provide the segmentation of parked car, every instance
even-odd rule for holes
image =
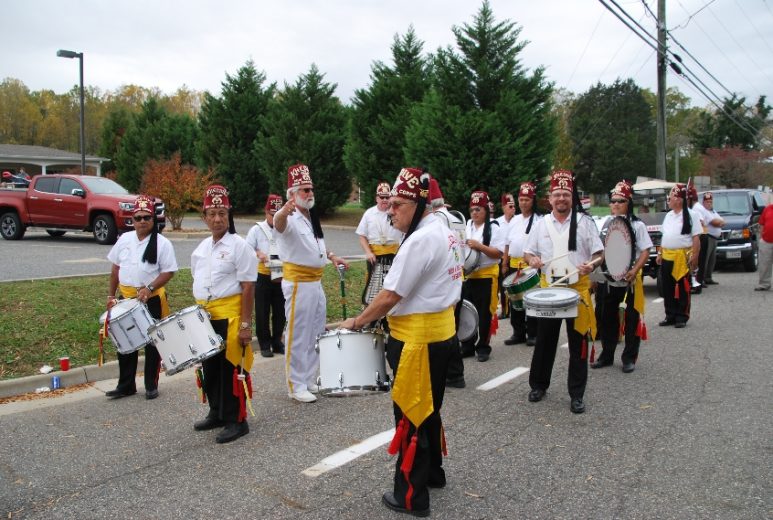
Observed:
[[[0,190],[0,235],[7,240],[17,240],[23,237],[28,227],[44,228],[52,236],[62,236],[68,230],[92,231],[96,240],[99,244],[114,244],[119,233],[133,230],[132,208],[136,197],[114,181],[103,177],[76,175],[53,174],[35,176],[27,190]],[[163,201],[156,199],[155,209],[159,232],[165,228],[165,207]]]
[[[12,185],[15,187],[25,188],[29,186],[30,182],[30,178],[29,175],[23,174],[16,174],[9,171],[2,171],[2,182],[8,184]]]

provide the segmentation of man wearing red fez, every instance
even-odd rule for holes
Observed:
[[[257,279],[255,290],[255,300],[256,334],[261,351],[262,357],[271,357],[275,354],[284,354],[282,336],[285,325],[284,297],[281,285],[282,273],[282,264],[276,239],[274,227],[274,215],[284,205],[281,195],[269,194],[265,204],[265,220],[256,223],[249,231],[246,238],[247,244],[255,251],[258,260]]]
[[[164,318],[169,314],[169,308],[164,287],[178,269],[174,250],[170,241],[157,232],[154,198],[146,195],[141,195],[136,198],[132,211],[133,215],[134,231],[122,234],[106,257],[113,264],[110,277],[107,308],[111,309],[116,303],[116,289],[120,289],[120,299],[135,298],[146,305],[152,317],[157,320]],[[138,358],[138,350],[131,352],[118,352],[119,376],[117,387],[105,393],[109,398],[119,398],[136,394],[135,380]],[[148,343],[145,347],[144,383],[146,399],[155,399],[158,395],[158,379],[161,361],[158,351],[154,345]],[[105,319],[104,334],[109,334],[110,315]]]
[[[486,191],[472,191],[470,199],[470,219],[467,223],[466,232],[466,244],[471,254],[477,255],[478,261],[473,271],[467,275],[463,285],[462,298],[472,303],[478,312],[479,322],[477,335],[463,342],[461,348],[463,357],[470,357],[476,354],[479,362],[488,361],[491,353],[490,338],[496,331],[496,310],[498,303],[498,288],[499,264],[505,244],[506,235],[500,227],[499,223],[491,220],[489,210],[489,198]]]
[[[633,214],[633,189],[630,183],[624,180],[617,183],[610,193],[610,211],[613,219],[608,219],[602,231],[602,236],[606,236],[611,223],[620,224],[620,220],[613,217],[620,217],[627,225],[635,244],[631,267],[622,280],[615,281],[604,278],[603,282],[598,283],[596,291],[597,312],[600,317],[599,332],[602,342],[603,351],[597,360],[590,365],[595,369],[612,365],[618,341],[621,334],[620,307],[624,308],[622,330],[624,334],[625,346],[621,356],[623,373],[633,372],[638,356],[641,339],[647,339],[646,329],[643,319],[645,303],[641,269],[647,263],[652,243],[645,224]],[[625,247],[630,252],[630,246]]]
[[[316,380],[319,364],[319,356],[315,349],[316,336],[325,331],[326,317],[326,300],[321,281],[323,269],[328,259],[338,267],[348,268],[348,264],[326,248],[323,231],[315,208],[314,190],[309,168],[303,164],[295,164],[288,169],[287,203],[273,217],[283,268],[282,288],[285,298],[285,313],[288,320],[285,339],[286,353],[285,368],[289,398],[308,404],[317,400],[311,391],[317,391]]]
[[[386,357],[395,374],[392,394],[397,431],[387,451],[398,455],[393,490],[384,494],[381,501],[390,509],[418,516],[428,516],[430,512],[429,487],[443,487],[447,483],[442,464],[445,445],[440,412],[444,395],[447,367],[451,349],[458,348],[454,318],[454,308],[461,292],[462,260],[459,244],[454,233],[432,213],[428,203],[430,175],[416,168],[403,168],[391,190],[390,211],[393,225],[405,235],[384,282],[382,290],[359,316],[344,321],[341,326],[348,329],[357,329],[386,315],[390,329]]]
[[[552,212],[536,222],[524,249],[524,258],[531,268],[542,269],[542,287],[554,282],[566,284],[577,292],[581,300],[578,304],[578,317],[566,319],[569,353],[568,388],[571,401],[570,410],[574,413],[582,413],[586,410],[583,399],[587,380],[588,360],[588,348],[596,333],[596,324],[590,292],[591,283],[588,275],[602,258],[603,248],[596,225],[590,217],[583,212],[573,174],[567,170],[556,170],[551,175],[549,201],[552,207]],[[529,377],[531,391],[528,396],[529,402],[537,402],[543,399],[549,386],[562,320],[558,319],[542,318],[538,320],[537,337]]]
[[[505,193],[500,198],[500,203],[502,208],[503,214],[495,219],[499,224],[502,237],[506,247],[507,243],[506,239],[509,234],[510,225],[516,212],[515,200],[512,193]],[[508,300],[505,292],[502,287],[502,282],[506,271],[507,257],[503,255],[500,261],[500,271],[498,280],[499,298],[500,303],[502,303],[501,307],[500,318],[505,318],[510,316],[510,305],[507,304]]]
[[[662,268],[661,277],[666,318],[660,322],[659,326],[674,326],[679,329],[685,327],[690,315],[691,271],[697,268],[700,254],[700,235],[702,231],[699,216],[688,209],[689,188],[684,184],[678,183],[672,189],[668,198],[668,204],[671,210],[665,215],[662,227],[661,245],[656,261]]]
[[[202,361],[203,379],[199,377],[198,383],[203,387],[209,407],[209,412],[206,418],[195,423],[193,429],[200,431],[224,427],[216,437],[216,443],[228,443],[250,432],[247,421],[247,402],[251,397],[251,379],[249,373],[253,360],[253,353],[250,345],[252,338],[252,316],[257,268],[257,258],[253,249],[235,233],[228,190],[221,185],[211,185],[205,192],[202,217],[212,235],[202,241],[191,255],[191,272],[193,279],[193,294],[197,304],[202,306],[210,315],[213,329],[225,341],[225,349],[214,356]]]
[[[518,193],[518,202],[519,212],[511,220],[505,248],[503,266],[506,276],[511,272],[520,272],[529,267],[524,258],[524,248],[535,221],[542,217],[536,213],[536,186],[530,182],[525,182],[520,185]],[[502,305],[510,306],[510,322],[513,331],[512,336],[504,341],[505,345],[516,345],[524,342],[529,346],[534,346],[536,342],[537,326],[537,319],[533,317],[527,317],[524,308],[514,308],[508,303],[509,299],[503,298]]]
[[[703,288],[718,283],[713,280],[713,272],[715,264],[717,243],[721,235],[722,227],[726,221],[713,209],[713,194],[710,192],[705,192],[702,197],[702,201],[693,205],[692,210],[699,215],[704,226],[705,232],[700,235],[700,248],[699,263],[696,278]],[[701,290],[700,286],[697,290]]]
[[[389,202],[391,187],[386,181],[377,183],[376,194],[376,205],[365,211],[355,232],[358,236],[359,242],[366,256],[368,273],[368,277],[363,294],[363,303],[368,304],[381,287],[384,278],[379,275],[374,278],[373,273],[376,263],[382,264],[376,273],[382,273],[389,268],[402,238],[402,233],[393,227],[390,222],[387,211],[389,207]]]

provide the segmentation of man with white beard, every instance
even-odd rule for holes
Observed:
[[[298,163],[288,169],[287,203],[274,216],[274,225],[283,265],[282,287],[285,300],[285,312],[287,319],[285,342],[286,351],[285,369],[290,399],[306,403],[315,402],[316,398],[309,390],[318,390],[315,382],[319,361],[319,357],[314,348],[317,335],[324,332],[326,320],[326,300],[321,281],[323,269],[328,259],[337,266],[342,265],[347,269],[349,265],[331,251],[327,251],[321,226],[314,204],[313,186],[308,166]]]

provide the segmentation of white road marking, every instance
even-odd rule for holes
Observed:
[[[67,264],[72,264],[95,263],[104,263],[110,261],[104,258],[99,258],[94,257],[90,258],[87,258],[71,260],[65,260],[60,263]]]
[[[564,343],[560,345],[560,348],[568,348],[568,342],[566,343]]]
[[[664,299],[661,297],[660,297],[653,300],[652,299],[652,304],[657,304],[662,303]]]
[[[525,367],[518,367],[497,377],[481,385],[476,388],[478,390],[487,391],[497,387],[529,371],[529,369]]]
[[[346,449],[340,451],[324,459],[317,464],[304,470],[303,474],[310,477],[315,477],[341,466],[389,442],[393,437],[396,429],[392,429],[382,432]]]

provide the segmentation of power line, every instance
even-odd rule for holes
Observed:
[[[736,0],[734,1],[738,8],[749,23],[754,29],[760,39],[765,45],[773,55],[773,48],[770,46],[752,20],[743,9],[741,4]]]
[[[692,18],[698,14],[716,0],[711,0],[708,2],[694,13],[690,15],[689,16],[685,22],[683,22],[684,25],[681,24],[671,29],[674,30],[681,28],[686,28]],[[689,15],[689,10],[688,13]]]
[[[576,63],[571,73],[568,82],[567,80],[567,85],[570,83],[586,52],[603,18],[603,12],[599,17],[599,18],[590,36],[586,45]]]

